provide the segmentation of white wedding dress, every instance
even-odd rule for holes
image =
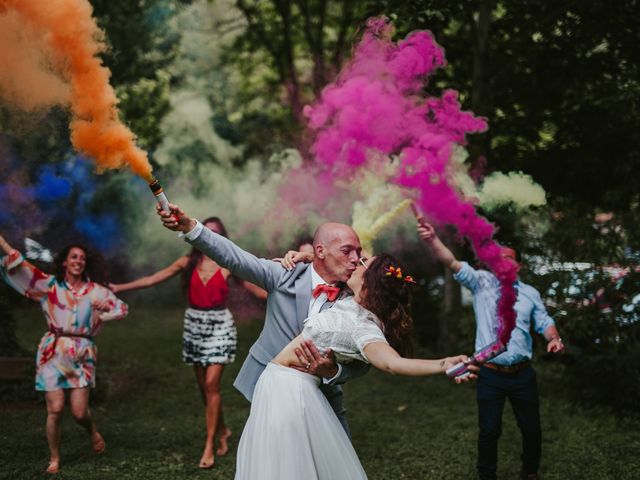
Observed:
[[[358,480],[367,478],[351,442],[323,393],[318,388],[320,381],[318,377],[270,362],[259,379],[254,392],[250,414],[241,436],[237,457],[236,480]],[[330,347],[335,353],[337,361],[344,363],[355,359],[368,362],[363,352],[365,346],[373,342],[386,342],[380,323],[376,316],[356,303],[351,296],[335,303],[333,307],[308,318],[302,333],[303,337],[313,341],[321,352]]]

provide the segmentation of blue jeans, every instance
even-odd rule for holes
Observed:
[[[477,469],[481,480],[495,480],[497,473],[497,445],[502,429],[502,417],[505,399],[509,398],[517,423],[522,435],[522,471],[528,474],[537,472],[539,465],[541,453],[541,433],[539,409],[539,401],[535,370],[529,368],[513,374],[505,373],[482,367],[477,383],[477,398],[479,418],[478,454]]]

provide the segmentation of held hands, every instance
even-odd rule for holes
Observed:
[[[173,204],[169,204],[170,212],[164,211],[161,206],[157,206],[157,212],[160,217],[164,227],[170,230],[186,233],[193,229],[196,225],[196,221],[187,216],[179,207]]]
[[[314,343],[307,340],[303,340],[298,348],[294,350],[302,366],[290,366],[299,371],[322,377],[331,378],[337,374],[338,370],[335,360],[333,350],[327,349],[324,353],[320,353]]]
[[[470,358],[466,355],[457,355],[459,356],[447,357],[441,361],[442,371],[444,373],[450,368],[456,365],[461,362],[467,364],[468,371],[470,372],[452,379],[458,384],[465,383],[477,378],[477,374],[480,370],[479,366],[472,363]]]

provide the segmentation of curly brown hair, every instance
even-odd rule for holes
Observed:
[[[413,353],[413,340],[412,336],[413,320],[409,313],[412,294],[414,289],[414,284],[404,280],[405,273],[402,278],[386,274],[390,266],[405,272],[405,268],[396,258],[388,254],[384,253],[377,256],[368,266],[363,276],[363,284],[361,294],[362,306],[374,313],[383,323],[385,336],[390,345],[403,357],[410,357]]]
[[[68,255],[72,248],[78,248],[85,253],[86,260],[85,269],[82,276],[83,281],[92,281],[104,285],[108,284],[109,276],[109,271],[107,263],[101,254],[81,243],[72,243],[63,248],[56,256],[54,260],[54,274],[59,283],[64,280],[66,272],[64,265]]]

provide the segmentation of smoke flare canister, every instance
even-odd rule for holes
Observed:
[[[162,187],[157,179],[155,179],[148,185],[156,199],[157,203],[160,205],[162,210],[166,212],[170,212],[169,203],[167,198],[164,192]]]
[[[446,374],[449,378],[453,378],[469,374],[468,365],[479,365],[488,361],[494,358],[505,351],[506,351],[506,346],[497,339],[496,341],[475,352],[471,357],[469,362],[461,362],[446,370]]]

